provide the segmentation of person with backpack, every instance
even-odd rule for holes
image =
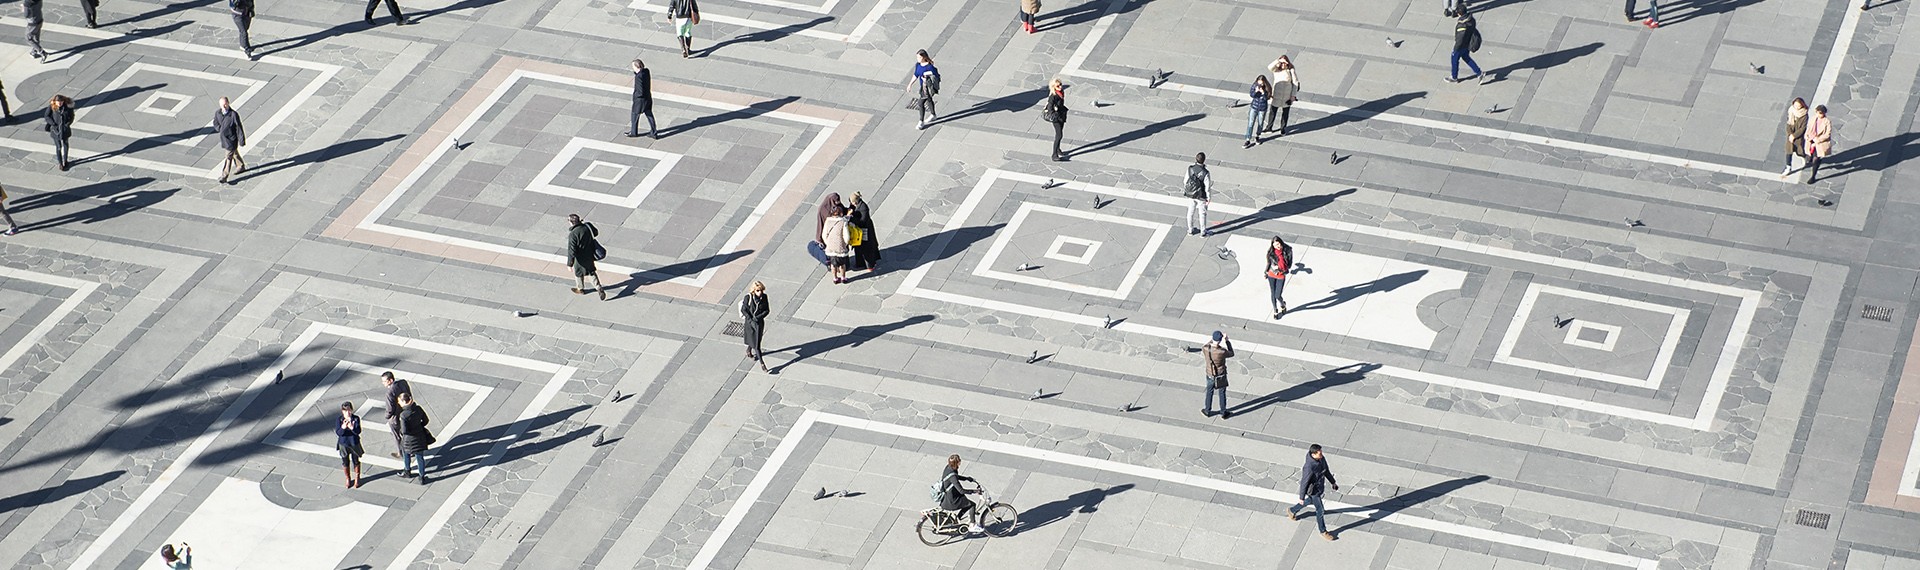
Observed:
[[[605,288],[597,274],[597,261],[604,256],[604,250],[597,241],[598,230],[590,223],[585,222],[578,214],[569,214],[567,218],[570,226],[567,237],[566,262],[572,268],[579,284],[570,291],[582,295],[587,294],[587,279],[591,277],[594,284],[593,291],[597,291],[602,302],[607,299]]]
[[[934,96],[939,93],[940,75],[927,51],[923,49],[916,52],[917,61],[906,85],[912,95],[908,106],[919,112],[919,129],[923,130],[927,128],[932,120],[937,118]]]
[[[1293,256],[1292,247],[1277,235],[1272,238],[1271,246],[1266,256],[1266,276],[1269,286],[1274,319],[1279,320],[1286,311],[1286,304],[1283,298],[1283,291],[1287,276],[1292,266]]]
[[[1458,77],[1459,63],[1464,60],[1474,74],[1469,79],[1478,77],[1483,85],[1487,80],[1481,69],[1469,54],[1478,51],[1483,39],[1477,29],[1477,23],[1469,13],[1461,12],[1457,19],[1454,40],[1451,55],[1451,67],[1450,76],[1446,79],[1450,83],[1457,83],[1462,80]]]
[[[1064,101],[1064,91],[1068,86],[1056,77],[1050,81],[1047,99],[1043,108],[1043,119],[1053,125],[1054,134],[1051,157],[1054,162],[1066,162],[1068,158],[1061,148],[1065,123],[1067,119],[1068,109]]]
[[[1187,218],[1189,226],[1189,235],[1211,236],[1210,227],[1207,220],[1212,184],[1210,173],[1205,164],[1206,158],[1205,153],[1197,153],[1195,159],[1195,163],[1188,166],[1183,195],[1190,200]]]

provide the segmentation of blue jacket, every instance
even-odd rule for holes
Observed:
[[[1301,497],[1320,496],[1324,494],[1326,484],[1338,485],[1323,455],[1321,459],[1314,459],[1309,451],[1306,461],[1301,470],[1299,493]]]
[[[362,432],[361,425],[361,418],[356,414],[350,416],[350,421],[351,429],[342,428],[336,421],[334,430],[336,434],[338,445],[342,445],[357,448],[361,446],[360,436]]]
[[[1252,109],[1259,112],[1265,112],[1269,105],[1270,93],[1262,93],[1257,84],[1250,86],[1249,93]]]

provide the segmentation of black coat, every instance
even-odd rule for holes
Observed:
[[[44,117],[44,129],[58,139],[64,140],[71,137],[71,127],[75,116],[72,106],[66,106],[56,111],[50,108]]]
[[[669,16],[673,18],[689,18],[698,13],[699,9],[694,0],[670,0],[668,8]]]
[[[403,450],[414,453],[423,452],[437,441],[428,428],[430,419],[424,410],[418,403],[402,408],[400,417],[401,437],[401,445]]]
[[[398,403],[398,397],[402,394],[407,394],[411,399],[412,395],[410,385],[407,380],[397,379],[388,388],[386,396],[387,419],[392,420],[398,417],[400,411],[400,407]]]
[[[881,249],[877,239],[876,227],[870,209],[865,201],[861,200],[853,204],[850,214],[850,224],[859,228],[863,233],[861,245],[852,246],[860,268],[870,268],[881,259]]]
[[[765,294],[757,295],[749,293],[742,297],[740,309],[744,324],[743,336],[747,345],[753,347],[759,347],[762,341],[764,333],[765,321],[770,312],[769,302]]]
[[[943,470],[941,485],[942,495],[940,503],[941,508],[949,510],[958,510],[973,506],[972,501],[966,497],[967,491],[960,485],[961,481],[974,482],[973,478],[960,475],[954,467],[948,467]]]
[[[1320,496],[1324,494],[1327,484],[1338,485],[1324,456],[1320,459],[1314,459],[1309,451],[1301,471],[1299,496],[1303,497]]]
[[[651,69],[643,69],[634,73],[633,92],[633,111],[637,113],[651,113],[652,98],[651,91]]]
[[[1064,101],[1064,95],[1050,90],[1043,109],[1043,117],[1047,122],[1060,123],[1066,122],[1066,116],[1069,110]]]
[[[1453,46],[1454,52],[1463,53],[1471,52],[1474,37],[1478,34],[1476,22],[1472,17],[1457,20]]]
[[[583,223],[571,228],[568,233],[567,244],[567,264],[574,269],[576,276],[583,277],[597,272],[595,254],[598,246],[597,241],[597,229],[590,223]]]
[[[246,144],[245,128],[237,111],[229,109],[217,110],[211,123],[220,140],[221,147],[226,150],[233,151]]]

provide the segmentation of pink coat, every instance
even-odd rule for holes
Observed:
[[[1810,116],[1807,125],[1806,135],[1807,155],[1825,158],[1830,156],[1833,145],[1831,135],[1831,122],[1829,118],[1815,114]]]

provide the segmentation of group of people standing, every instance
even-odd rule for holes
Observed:
[[[390,456],[402,460],[402,477],[425,485],[429,482],[425,453],[436,440],[429,428],[430,418],[424,409],[415,400],[408,381],[396,378],[390,370],[379,375],[385,389],[386,421],[397,448]],[[346,488],[361,487],[362,457],[365,452],[361,438],[362,422],[351,402],[342,402],[334,431],[336,435],[336,448],[342,462]]]
[[[876,272],[881,258],[881,252],[870,207],[859,192],[854,193],[850,202],[843,203],[840,195],[836,192],[824,196],[817,209],[816,239],[813,243],[823,253],[833,283],[842,284],[852,281],[846,276],[849,270]]]

